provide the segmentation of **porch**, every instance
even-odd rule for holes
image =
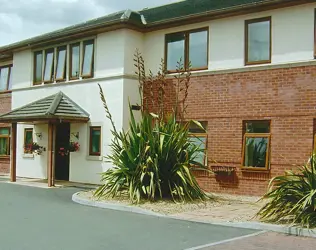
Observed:
[[[57,137],[56,128],[64,124],[77,123],[87,123],[89,120],[89,114],[62,92],[59,92],[41,99],[11,111],[0,116],[0,122],[11,124],[10,153],[10,182],[17,182],[17,146],[22,146],[17,144],[17,124],[25,124],[36,125],[47,124],[47,150],[45,150],[47,153],[47,184],[49,188],[55,185],[55,168],[56,170],[55,151],[54,149],[56,144],[61,137]]]

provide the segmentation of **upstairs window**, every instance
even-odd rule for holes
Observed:
[[[6,66],[0,67],[0,91],[4,91],[11,90],[12,86],[11,85],[11,77],[12,65],[8,66]]]
[[[10,128],[0,128],[0,157],[3,156],[9,156],[10,154]]]
[[[256,64],[271,63],[271,17],[267,17],[265,18],[256,19],[250,20],[246,20],[245,23],[245,64],[247,65]]]
[[[171,34],[167,34],[165,38],[165,60],[166,70],[169,72],[175,72],[177,69],[177,64],[181,59],[184,66],[184,70],[188,70],[188,66],[190,62],[191,70],[202,70],[208,68],[208,28],[203,28],[203,29],[181,32]]]
[[[242,161],[242,169],[261,170],[269,170],[269,163],[270,141],[270,121],[264,120],[262,121],[245,121],[244,124],[243,152]]]
[[[93,77],[94,69],[94,40],[89,40],[85,41],[79,42],[73,44],[65,45],[34,52],[34,69],[33,84],[36,85],[58,82],[66,81],[67,79],[72,80],[77,80],[81,78],[86,78]],[[67,51],[69,51],[69,59],[67,59]]]

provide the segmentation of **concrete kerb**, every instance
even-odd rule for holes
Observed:
[[[316,238],[316,229],[311,229],[303,228],[292,226],[288,226],[271,224],[258,222],[225,222],[221,223],[215,222],[207,222],[202,220],[190,219],[185,219],[174,216],[170,216],[158,213],[152,212],[152,211],[136,207],[114,203],[110,203],[98,201],[91,200],[81,197],[78,194],[81,192],[78,192],[72,195],[72,200],[76,203],[83,205],[95,207],[120,211],[124,211],[129,212],[160,217],[168,218],[178,220],[200,223],[207,224],[240,228],[268,231],[269,231],[291,235]]]
[[[72,195],[72,199],[73,201],[82,205],[90,206],[107,209],[136,213],[146,215],[156,216],[163,217],[164,215],[157,213],[144,209],[132,206],[119,204],[115,203],[102,202],[83,198],[83,197],[78,196],[80,192],[78,192]]]

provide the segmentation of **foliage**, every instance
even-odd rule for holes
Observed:
[[[268,199],[268,203],[258,212],[258,216],[262,218],[263,221],[280,222],[289,222],[305,227],[316,227],[316,154],[313,154],[307,163],[296,172],[290,171],[286,171],[285,175],[273,178],[270,183],[268,193],[261,199]]]
[[[33,153],[38,155],[42,155],[41,154],[43,150],[43,147],[41,146],[37,143],[35,142],[33,142],[24,146],[24,153],[28,153],[32,154]]]
[[[181,201],[199,199],[204,200],[207,196],[200,188],[191,171],[191,166],[205,168],[201,164],[195,161],[200,149],[188,141],[189,126],[189,122],[180,124],[177,119],[178,111],[178,107],[182,105],[182,112],[185,112],[185,102],[189,85],[189,80],[190,72],[183,78],[181,63],[179,63],[178,74],[176,81],[175,86],[179,85],[175,106],[171,114],[165,114],[164,108],[165,98],[165,89],[168,83],[165,76],[164,70],[164,62],[161,63],[161,68],[156,77],[150,72],[148,77],[145,72],[145,65],[142,56],[137,52],[135,55],[135,63],[139,80],[139,91],[141,99],[141,117],[140,121],[136,121],[130,105],[130,114],[129,131],[123,130],[119,132],[115,126],[102,89],[99,84],[101,99],[106,112],[106,117],[111,121],[113,138],[110,146],[112,152],[107,157],[108,161],[112,163],[114,167],[101,174],[101,181],[105,183],[98,188],[95,194],[97,197],[106,196],[110,196],[114,197],[119,195],[123,192],[128,193],[131,201],[137,204],[142,199],[155,200],[163,198],[170,198]],[[150,100],[146,100],[143,96],[144,88],[150,91]],[[156,108],[155,113],[149,113],[149,102],[151,102],[152,108]],[[157,95],[154,95],[154,89],[157,85]],[[198,122],[194,122],[199,126],[202,127]],[[186,97],[181,99],[178,95]]]
[[[69,144],[63,147],[59,148],[59,152],[58,153],[62,156],[68,155],[71,152],[76,152],[80,150],[80,144],[77,142],[70,141]]]

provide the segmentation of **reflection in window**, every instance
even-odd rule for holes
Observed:
[[[54,50],[52,49],[45,51],[45,61],[44,78],[44,82],[51,82],[53,79],[53,73],[54,55]]]
[[[66,53],[67,51],[65,46],[63,47],[59,47],[57,50],[57,57],[56,74],[56,79],[57,81],[61,81],[66,79]]]
[[[0,68],[0,91],[5,91],[9,89],[10,89],[9,82],[10,84],[10,72],[11,67],[8,66]]]
[[[260,19],[259,21],[255,20],[246,21],[246,30],[247,38],[246,36],[247,54],[246,63],[258,63],[269,62],[270,60],[271,43],[270,42],[270,22],[271,22],[270,18],[265,18],[264,20]]]
[[[93,72],[93,62],[94,46],[94,42],[92,41],[91,41],[84,42],[83,46],[84,54],[83,59],[82,76],[84,77],[88,77],[92,76]]]
[[[195,32],[189,34],[189,60],[191,64],[191,68],[193,69],[197,69],[205,67],[207,67],[208,61],[207,63],[208,45],[207,43],[208,39],[208,33],[205,29],[204,31]]]
[[[80,70],[80,44],[78,43],[79,44],[74,44],[70,46],[70,79],[77,79],[79,78]]]
[[[181,58],[185,71],[190,64],[192,70],[207,69],[208,65],[208,31],[205,27],[204,29],[182,32],[171,34],[166,34],[166,68],[168,72],[177,70],[177,63]]]
[[[89,155],[101,156],[101,127],[99,126],[97,127],[90,127],[90,140],[89,151]]]
[[[269,166],[269,156],[270,134],[270,121],[250,121],[244,123],[245,129],[243,151],[243,168],[248,168],[260,170],[260,169],[267,170]]]
[[[32,128],[28,128],[24,130],[24,153],[32,153],[33,134],[33,130]]]
[[[167,41],[167,70],[176,70],[177,68],[177,63],[181,58],[183,63],[184,62],[185,44],[185,34],[183,33],[177,33],[179,34],[175,34],[167,35],[166,39]]]
[[[0,156],[6,156],[10,155],[10,128],[0,128]]]
[[[189,142],[193,145],[195,146],[200,150],[194,154],[194,162],[195,162],[205,167],[206,163],[207,141],[207,134],[206,129],[207,123],[205,122],[200,122],[200,125],[195,124],[197,123],[191,122],[189,128]]]
[[[34,57],[34,82],[35,84],[43,82],[42,81],[42,72],[43,56],[42,51],[38,51],[40,52],[35,52]]]

